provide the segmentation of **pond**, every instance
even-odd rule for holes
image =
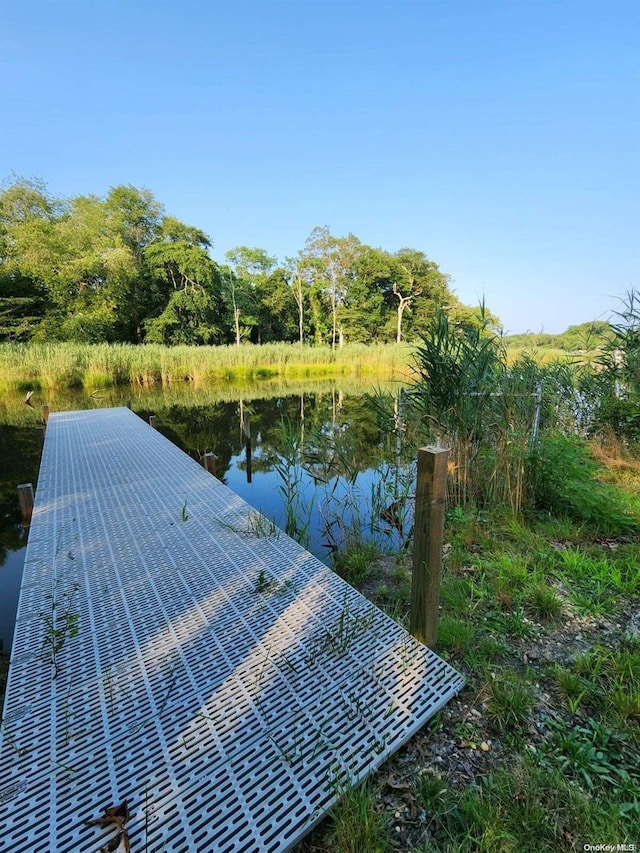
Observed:
[[[363,538],[374,539],[382,550],[394,551],[403,545],[408,525],[406,497],[412,486],[413,468],[400,460],[402,430],[393,416],[382,411],[378,400],[384,395],[393,412],[393,400],[400,388],[398,383],[365,384],[347,380],[307,381],[303,383],[280,382],[200,388],[189,385],[166,388],[119,388],[100,391],[44,395],[38,391],[27,406],[23,395],[5,395],[0,402],[0,641],[4,650],[10,650],[27,538],[20,522],[16,486],[27,481],[36,485],[40,454],[38,429],[42,424],[42,406],[46,401],[54,411],[125,405],[127,398],[140,418],[156,415],[158,431],[199,462],[205,453],[216,454],[216,476],[271,521],[291,535],[329,565],[334,551],[343,547],[355,530]],[[252,449],[248,460],[244,424],[249,416]]]

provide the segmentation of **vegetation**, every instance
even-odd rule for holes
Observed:
[[[456,316],[474,322],[475,310],[463,307],[449,289],[449,278],[421,251],[405,247],[394,253],[366,245],[352,234],[339,238],[327,228],[314,228],[297,256],[280,261],[259,247],[238,246],[226,253],[224,262],[217,263],[210,255],[211,239],[204,232],[165,214],[162,206],[148,190],[125,185],[111,188],[105,199],[92,195],[63,199],[52,198],[43,182],[16,178],[0,192],[0,341],[70,341],[80,343],[125,342],[176,345],[217,345],[282,341],[330,345],[333,350],[346,343],[398,342],[413,338],[438,304],[446,304]]]
[[[412,357],[414,380],[404,399],[385,395],[367,401],[367,432],[357,440],[333,420],[297,430],[283,416],[281,451],[255,460],[279,473],[286,531],[306,542],[312,510],[318,517],[336,570],[400,620],[406,622],[410,593],[405,547],[410,538],[414,447],[429,441],[451,446],[439,651],[465,673],[469,686],[375,780],[345,795],[329,822],[301,850],[517,852],[535,843],[548,850],[581,849],[584,843],[633,843],[640,819],[640,628],[640,317],[637,292],[628,293],[613,324],[594,328],[594,348],[581,346],[583,329],[569,329],[562,351],[591,350],[588,358],[542,363],[528,352],[511,355],[489,312],[470,313],[455,301],[438,266],[413,249],[390,254],[316,228],[297,257],[280,266],[262,250],[237,247],[220,266],[210,259],[208,236],[164,215],[151,194],[128,187],[114,188],[105,200],[89,197],[56,202],[38,184],[18,181],[0,197],[0,336],[0,371],[6,388],[104,387],[122,382],[144,384],[269,375],[310,375],[328,369],[345,374],[376,369],[384,356],[390,374]],[[396,448],[378,487],[365,493],[361,444],[382,435]],[[52,655],[76,629],[74,610],[54,602],[63,617],[49,617]],[[354,349],[353,342],[396,342],[382,349]],[[254,592],[267,593],[271,579],[258,575]],[[180,427],[197,433],[197,417]],[[268,348],[238,344],[271,342]],[[412,339],[411,351],[397,341]]]
[[[0,343],[0,390],[49,390],[71,388],[83,388],[91,391],[102,390],[111,386],[130,383],[135,386],[164,385],[188,381],[200,386],[217,381],[247,381],[280,377],[289,379],[340,376],[372,376],[383,379],[397,378],[408,374],[407,363],[411,350],[410,345],[382,344],[374,345],[352,344],[334,352],[328,346],[302,347],[285,343],[256,345],[230,346],[179,346],[110,344],[72,344]]]
[[[619,447],[606,468],[591,458],[582,485],[598,489],[604,479],[617,479],[599,513],[585,520],[579,490],[569,493],[563,507],[552,514],[530,509],[522,515],[500,507],[453,507],[447,513],[438,651],[466,674],[468,685],[412,743],[394,757],[366,787],[347,794],[327,822],[299,851],[345,850],[432,853],[515,851],[526,849],[534,836],[546,850],[581,850],[584,843],[634,843],[640,814],[640,774],[637,763],[640,735],[640,465],[628,451]],[[339,568],[377,603],[407,624],[410,591],[408,562],[401,557],[371,559],[363,573],[361,556],[353,552],[342,555]],[[348,838],[358,838],[360,846],[350,848]],[[600,442],[590,446],[600,456]]]
[[[600,347],[605,347],[612,337],[610,325],[608,321],[593,321],[577,325],[571,325],[562,334],[537,333],[531,332],[524,334],[504,335],[504,343],[511,352],[520,354],[524,351],[536,350],[544,356],[549,352],[556,353],[569,353],[578,354],[591,352]]]
[[[584,843],[634,844],[640,819],[640,598],[640,435],[635,420],[640,406],[637,349],[640,326],[636,294],[631,294],[594,373],[569,364],[542,366],[526,357],[510,364],[500,339],[451,324],[445,314],[437,314],[417,350],[418,380],[408,397],[415,416],[410,422],[422,436],[450,443],[452,453],[438,649],[467,675],[468,686],[416,740],[390,762],[367,789],[344,798],[324,834],[300,849],[329,850],[357,809],[359,831],[368,830],[361,851],[518,851],[535,842],[548,850],[582,849]],[[408,618],[410,572],[401,556],[383,571],[384,557],[363,570],[362,553],[350,549],[337,560],[339,570],[397,618]],[[623,402],[628,414],[621,422],[610,415]],[[383,809],[388,820],[375,823]]]

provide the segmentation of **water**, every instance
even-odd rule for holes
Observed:
[[[51,396],[46,400],[54,411],[121,405],[130,397],[134,411],[145,419],[155,413],[161,433],[198,461],[206,451],[216,453],[216,475],[230,488],[282,529],[286,529],[321,559],[329,563],[332,551],[344,543],[345,534],[354,524],[391,551],[402,543],[397,530],[380,519],[380,510],[408,491],[411,469],[399,471],[395,464],[396,437],[367,394],[397,392],[397,385],[388,384],[385,389],[352,382],[310,382],[302,383],[197,389],[190,385],[167,389],[122,389]],[[23,396],[5,397],[0,404],[0,637],[5,651],[10,650],[25,550],[25,538],[20,522],[16,486],[24,481],[36,485],[39,457],[37,428],[42,422],[43,395],[34,395],[33,409],[25,405]],[[250,418],[252,443],[250,483],[242,423],[247,414]]]

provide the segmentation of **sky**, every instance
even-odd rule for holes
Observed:
[[[260,246],[280,259],[297,254],[314,227],[327,225],[336,236],[354,233],[362,242],[394,252],[406,245],[421,250],[451,277],[451,287],[464,304],[475,305],[483,299],[508,332],[561,332],[570,325],[608,318],[628,289],[640,287],[640,2],[631,0],[234,0],[0,0],[0,178],[39,177],[55,196],[105,195],[112,186],[128,184],[149,189],[170,214],[209,233],[216,261],[235,245]]]

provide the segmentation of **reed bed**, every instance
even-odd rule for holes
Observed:
[[[223,346],[178,346],[110,344],[25,344],[5,343],[0,345],[0,391],[52,390],[70,388],[96,389],[128,383],[143,386],[190,382],[200,385],[225,381],[247,381],[278,377],[285,378],[374,376],[381,379],[406,377],[412,349],[409,345],[384,344],[376,345],[351,344],[335,351],[328,347],[314,347],[283,343],[261,345]]]

